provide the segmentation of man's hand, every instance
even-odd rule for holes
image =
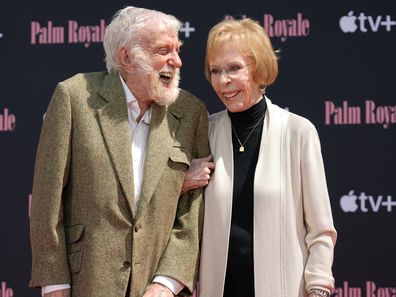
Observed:
[[[44,297],[70,297],[71,295],[70,291],[72,291],[69,289],[62,289],[64,290],[59,290],[51,292],[44,294]]]
[[[208,185],[210,178],[211,171],[214,170],[215,166],[214,162],[212,162],[212,155],[207,156],[209,157],[197,159],[193,159],[185,177],[181,192],[184,193],[190,190],[194,189]]]
[[[157,283],[153,283],[148,286],[144,295],[142,296],[145,297],[174,297],[174,295],[172,291],[164,285]]]

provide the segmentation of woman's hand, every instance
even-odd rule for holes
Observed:
[[[214,162],[212,160],[212,155],[207,156],[209,157],[197,159],[193,159],[189,168],[186,174],[184,182],[182,188],[181,193],[184,193],[190,190],[205,186],[209,183],[211,172],[214,170],[215,166]]]

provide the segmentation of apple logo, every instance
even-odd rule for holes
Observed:
[[[357,197],[358,196],[354,195],[354,191],[352,190],[347,194],[349,195],[345,195],[340,198],[340,203],[341,209],[345,212],[355,212],[358,208],[358,204],[356,203]]]
[[[356,17],[353,15],[353,11],[350,11],[347,16],[346,16],[341,17],[339,23],[341,30],[345,33],[352,33],[356,31],[357,29],[356,21]]]

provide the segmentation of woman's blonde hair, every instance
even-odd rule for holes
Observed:
[[[205,61],[205,76],[210,82],[211,78],[210,67],[210,62],[223,45],[229,42],[234,42],[237,48],[239,48],[242,54],[252,58],[254,60],[255,66],[253,76],[254,81],[260,85],[260,88],[264,88],[274,82],[277,76],[278,72],[277,52],[273,48],[270,39],[262,26],[261,26],[255,21],[249,18],[239,20],[224,20],[214,26],[210,31],[208,36]]]

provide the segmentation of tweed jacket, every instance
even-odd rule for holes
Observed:
[[[256,297],[298,297],[308,296],[307,291],[312,288],[320,288],[331,291],[335,285],[331,270],[336,233],[334,229],[318,135],[313,125],[307,120],[273,105],[266,97],[267,108],[254,180],[253,248],[254,254],[254,276]],[[205,191],[205,209],[204,228],[201,251],[201,263],[199,281],[200,297],[223,297],[231,219],[234,176],[231,121],[226,111],[211,115],[209,122],[209,140],[216,167],[210,183]]]
[[[203,214],[202,190],[198,189],[180,196],[181,187],[191,159],[209,155],[207,113],[203,103],[183,89],[175,103],[166,108],[153,103],[141,192],[138,207],[134,210],[134,193],[131,148],[131,132],[129,127],[127,105],[124,92],[118,74],[101,73],[79,74],[58,84],[50,103],[40,136],[35,169],[30,227],[32,251],[32,273],[30,286],[35,287],[56,284],[71,283],[73,297],[110,297],[142,297],[146,287],[157,274],[171,277],[186,285],[185,292],[192,291],[198,264],[200,237]],[[129,279],[131,280],[130,293],[126,292]]]

